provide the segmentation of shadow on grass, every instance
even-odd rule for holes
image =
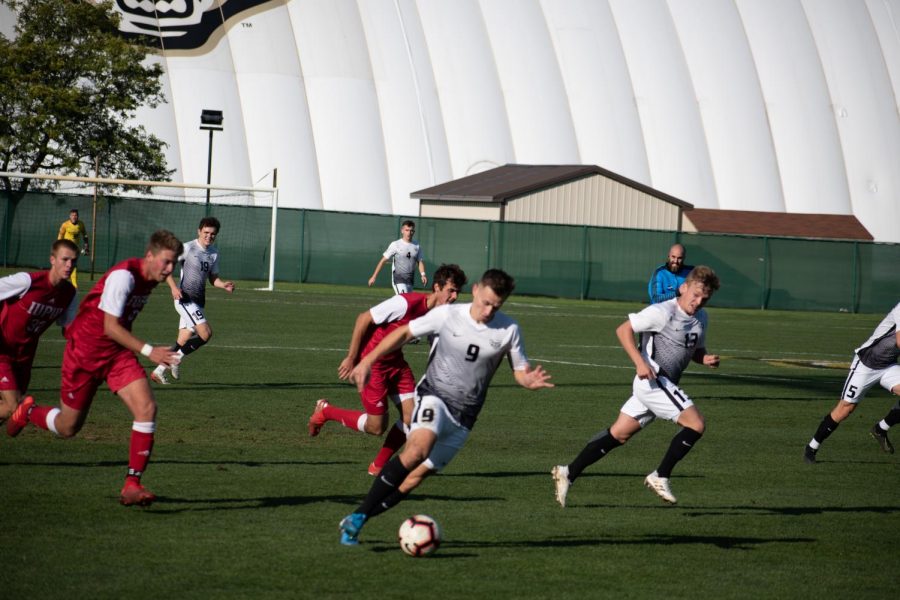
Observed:
[[[593,509],[616,509],[641,510],[680,510],[683,516],[688,517],[733,516],[749,515],[772,516],[795,516],[818,515],[832,513],[843,514],[856,514],[860,513],[889,514],[900,513],[900,506],[745,506],[739,505],[715,507],[691,507],[662,505],[645,506],[614,504],[577,504],[568,503],[566,510]]]
[[[234,460],[183,460],[162,459],[151,461],[151,465],[202,465],[255,467],[270,466],[301,466],[306,465],[327,466],[351,464],[357,464],[353,461],[335,461],[319,460],[300,461],[282,460],[260,461],[246,460],[242,461]],[[35,466],[56,467],[101,468],[113,467],[120,468],[128,462],[124,460],[111,461],[76,462],[68,461],[41,462],[27,461],[0,461],[0,468],[7,466]]]
[[[483,472],[451,473],[442,473],[438,476],[442,478],[448,477],[459,478],[478,477],[491,478],[530,477],[546,477],[549,481],[551,477],[550,468],[539,471],[505,471]],[[578,479],[601,478],[643,478],[647,476],[647,472],[639,473],[582,473]],[[705,479],[704,475],[682,475],[678,474],[678,479]]]
[[[729,550],[752,550],[760,546],[770,544],[806,544],[818,542],[815,538],[787,537],[783,538],[698,535],[678,535],[649,534],[635,537],[577,538],[497,541],[444,541],[439,552],[430,558],[460,558],[473,557],[472,553],[456,553],[455,549],[534,548],[555,549],[635,545],[664,545],[673,546],[706,545]],[[380,553],[398,550],[397,546],[380,543],[371,547],[371,551]]]

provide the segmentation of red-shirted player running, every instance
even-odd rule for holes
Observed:
[[[327,421],[337,421],[348,428],[380,437],[387,430],[389,408],[386,401],[388,395],[401,409],[401,418],[390,431],[381,450],[368,468],[370,474],[377,475],[390,458],[405,442],[404,424],[408,427],[412,413],[414,392],[416,383],[411,369],[405,360],[401,349],[380,358],[373,366],[371,377],[360,395],[364,411],[336,408],[325,399],[318,400],[314,412],[309,420],[309,435],[316,436]],[[455,302],[460,290],[468,280],[459,265],[440,265],[432,280],[433,291],[429,294],[413,292],[397,295],[359,314],[356,320],[347,355],[339,365],[338,374],[341,379],[347,379],[354,366],[388,334],[399,326],[425,314],[434,307]]]
[[[62,364],[61,403],[58,408],[35,405],[31,397],[26,397],[7,422],[7,434],[16,436],[29,422],[40,428],[49,430],[64,438],[72,437],[82,428],[98,387],[105,380],[112,392],[117,393],[133,416],[128,473],[119,499],[123,505],[149,505],[157,498],[140,484],[140,479],[148,463],[153,444],[157,406],[145,372],[134,353],[138,352],[157,364],[174,364],[179,359],[167,346],[153,347],[131,334],[132,323],[146,304],[153,289],[171,273],[183,248],[182,244],[170,231],[160,230],[152,234],[144,258],[131,258],[114,265],[94,286],[84,299],[74,321],[66,330],[67,343]]]
[[[0,424],[12,415],[28,387],[39,338],[54,321],[65,327],[74,318],[77,305],[75,288],[69,280],[79,255],[79,248],[69,240],[58,240],[52,245],[49,270],[30,273],[22,272],[0,278]]]

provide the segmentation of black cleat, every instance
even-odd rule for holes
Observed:
[[[804,450],[804,461],[808,464],[817,464],[816,456],[817,450],[813,449],[811,446],[807,445]]]
[[[886,453],[893,454],[894,452],[894,448],[887,435],[887,432],[883,431],[876,422],[870,431],[870,435],[878,442],[882,450]]]

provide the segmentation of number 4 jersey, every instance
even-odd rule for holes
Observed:
[[[677,299],[671,299],[661,303],[648,306],[638,313],[632,313],[628,315],[633,330],[641,335],[640,348],[642,354],[657,374],[662,375],[676,384],[691,361],[696,349],[705,347],[705,333],[707,325],[707,314],[702,308],[693,315],[688,315],[677,305]]]
[[[517,323],[501,312],[497,312],[489,323],[477,323],[470,315],[471,303],[439,306],[424,316],[409,322],[410,332],[417,337],[438,334],[431,350],[427,369],[418,386],[418,395],[435,395],[444,402],[452,416],[464,427],[471,429],[484,403],[488,386],[502,359],[508,355],[513,370],[524,370],[528,364]]]

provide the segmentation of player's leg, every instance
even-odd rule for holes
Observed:
[[[894,454],[894,448],[887,435],[888,432],[892,426],[900,422],[900,401],[899,399],[884,417],[873,425],[870,431],[870,435],[877,441],[884,452]],[[894,365],[886,370],[880,381],[882,386],[890,391],[894,395],[900,396],[900,365]]]
[[[0,423],[2,423],[11,416],[19,404],[21,399],[21,395],[18,390],[10,390],[0,389]]]
[[[701,438],[705,430],[705,419],[696,406],[690,406],[683,411],[676,422],[683,427],[673,438],[668,449],[656,471],[657,475],[662,478],[668,479],[671,475],[673,469],[691,450]]]
[[[107,380],[111,389],[119,396],[132,415],[133,419],[129,450],[128,469],[119,501],[124,505],[149,505],[157,498],[141,485],[141,479],[148,465],[154,443],[156,424],[157,405],[151,388],[143,370],[132,353],[119,354]]]
[[[319,399],[308,423],[309,436],[316,436],[327,421],[335,421],[352,430],[380,436],[387,430],[388,422],[388,388],[392,370],[376,363],[373,367],[369,379],[360,395],[364,411],[342,408],[333,405],[325,399]]]
[[[862,364],[858,356],[854,356],[849,373],[845,381],[840,398],[835,407],[823,417],[813,437],[804,449],[804,461],[810,464],[817,463],[816,455],[821,445],[855,409],[857,405],[865,396],[869,388],[879,380],[883,371],[871,369]]]
[[[400,410],[400,419],[390,428],[381,448],[375,458],[369,466],[368,471],[370,475],[377,475],[394,454],[404,445],[414,406],[415,384],[415,378],[409,365],[404,362],[402,366],[398,367],[392,375],[388,386],[389,398]]]
[[[12,416],[16,410],[22,399],[22,390],[27,389],[27,382],[20,385],[16,367],[12,357],[0,354],[0,423],[2,423]]]

